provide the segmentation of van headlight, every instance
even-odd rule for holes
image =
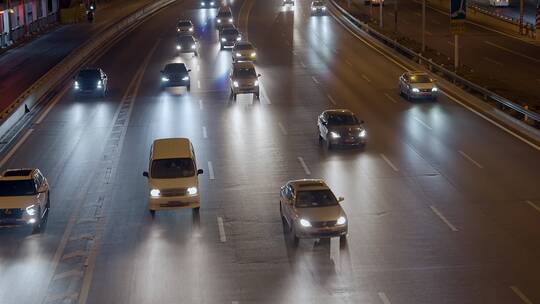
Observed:
[[[37,213],[37,209],[35,207],[37,206],[33,205],[29,205],[31,206],[26,207],[26,213],[31,216],[35,215]]]
[[[234,81],[233,84],[234,87],[238,87],[239,85],[240,84],[236,81]]]
[[[197,187],[191,187],[187,188],[187,194],[190,195],[195,195],[199,192],[198,191]]]
[[[159,197],[160,195],[160,190],[158,189],[151,189],[150,191],[150,195],[153,197]]]
[[[308,220],[304,219],[300,219],[300,221],[299,221],[301,225],[301,226],[306,227],[310,227],[312,226],[310,222]]]
[[[361,137],[365,137],[366,135],[366,130],[362,130],[361,132],[360,130],[359,136]]]
[[[419,89],[417,88],[412,88],[412,92],[418,93],[419,91]]]

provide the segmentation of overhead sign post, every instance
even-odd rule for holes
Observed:
[[[454,37],[454,67],[457,71],[459,64],[459,35],[463,34],[465,30],[466,10],[467,7],[466,0],[450,0],[450,18],[451,16],[450,25],[450,30]]]

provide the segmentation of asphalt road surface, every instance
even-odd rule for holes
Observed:
[[[43,233],[31,235],[29,228],[0,228],[0,303],[480,303],[540,303],[540,243],[537,236],[540,230],[540,161],[539,152],[441,95],[438,102],[409,102],[398,97],[396,85],[402,69],[354,37],[329,16],[309,17],[309,3],[299,1],[295,9],[283,10],[277,1],[236,0],[232,5],[237,24],[258,49],[262,94],[260,102],[247,95],[230,102],[227,79],[231,63],[231,51],[220,51],[212,18],[216,10],[200,10],[194,1],[181,1],[149,19],[106,52],[96,63],[108,73],[111,92],[106,98],[81,98],[69,90],[22,135],[13,157],[1,159],[3,167],[39,167],[50,180],[52,209]],[[193,216],[191,211],[158,212],[153,219],[147,209],[147,185],[142,173],[147,167],[150,144],[155,138],[188,136],[194,143],[198,164],[206,172],[200,177],[202,200],[200,216]],[[283,228],[278,207],[280,185],[295,178],[324,178],[338,196],[345,196],[343,206],[349,218],[349,241],[341,247],[338,240],[302,240],[297,248]],[[340,149],[328,151],[319,146],[316,135],[316,117],[324,108],[350,108],[367,122],[369,142],[365,149]],[[175,54],[175,22],[181,18],[192,18],[201,42],[200,57]],[[159,71],[168,62],[185,62],[191,69],[192,91],[159,89]]]
[[[465,34],[461,35],[459,39],[459,62],[473,72],[472,81],[486,85],[491,90],[515,102],[540,108],[540,92],[538,88],[540,84],[540,46],[488,28],[467,21]],[[448,57],[448,65],[452,66],[454,58],[454,38],[450,31],[450,18],[447,13],[428,7],[426,11],[426,24],[425,39],[427,47],[441,53],[443,57]],[[415,0],[399,0],[398,5],[398,30],[401,36],[414,40],[420,45],[422,40],[422,19],[421,1]],[[387,29],[393,31],[394,27],[394,0],[388,0],[383,8],[383,26]],[[378,7],[371,8],[361,1],[357,6],[366,17],[372,15],[378,24],[380,12]],[[474,14],[472,9],[467,13]]]

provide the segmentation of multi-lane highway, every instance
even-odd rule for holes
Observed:
[[[109,94],[104,98],[82,98],[69,89],[55,98],[1,161],[2,168],[40,167],[51,184],[51,212],[42,234],[31,234],[27,228],[0,228],[0,303],[380,303],[540,303],[540,240],[540,162],[539,151],[472,113],[441,93],[438,102],[408,102],[397,95],[397,79],[404,70],[344,29],[332,16],[309,17],[309,2],[299,0],[295,9],[283,9],[278,1],[236,0],[231,4],[238,28],[258,49],[257,71],[261,74],[261,101],[240,95],[235,103],[229,100],[228,74],[231,66],[231,51],[221,51],[212,19],[217,10],[199,10],[196,2],[185,0],[168,7],[125,36],[94,63],[109,75]],[[193,216],[191,210],[157,213],[154,219],[147,210],[148,189],[142,173],[147,169],[150,145],[155,138],[190,137],[201,168],[201,214]],[[316,241],[302,240],[297,248],[284,230],[279,214],[279,187],[289,179],[324,178],[337,195],[346,197],[343,205],[349,220],[348,242],[340,247],[338,239]],[[340,149],[327,151],[317,143],[316,118],[321,111],[331,108],[349,108],[365,121],[370,141],[364,149]],[[191,91],[160,89],[160,70],[169,62],[184,62],[191,70]],[[175,53],[175,24],[178,19],[192,19],[201,45],[198,57]]]

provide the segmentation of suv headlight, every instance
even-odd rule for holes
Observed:
[[[344,216],[340,216],[337,220],[336,224],[339,225],[344,225],[346,222],[346,218]]]
[[[310,227],[312,226],[310,222],[308,220],[304,219],[300,219],[300,221],[299,221],[301,225],[301,226],[306,227]]]
[[[366,135],[366,130],[362,130],[361,132],[360,130],[359,136],[361,137],[365,137]]]
[[[335,132],[330,132],[331,137],[334,138],[339,138],[341,137],[339,133]]]
[[[151,189],[150,191],[150,195],[153,197],[159,197],[160,195],[160,190],[158,189]]]
[[[36,207],[35,209],[35,205],[29,205],[31,206],[26,207],[26,213],[31,216],[35,215],[37,212]]]
[[[163,77],[160,79],[164,82],[168,82],[169,80],[169,78],[167,77]]]
[[[197,187],[191,187],[187,188],[187,194],[190,195],[195,195],[199,192],[198,191]]]
[[[437,92],[438,90],[438,88],[437,87],[433,87],[432,90],[432,92]]]
[[[239,85],[240,84],[236,81],[234,81],[233,84],[234,87],[238,87]]]
[[[412,88],[412,92],[416,92],[415,93],[419,92],[419,89],[417,88]]]

